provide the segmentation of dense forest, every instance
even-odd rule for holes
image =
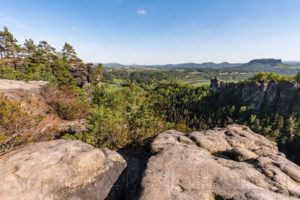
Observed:
[[[75,62],[82,62],[78,57],[73,47],[67,42],[59,52],[45,41],[41,41],[37,44],[31,39],[26,40],[21,46],[5,26],[0,33],[0,79],[33,80],[44,80],[50,83],[45,94],[49,102],[61,117],[66,120],[84,118],[87,123],[88,130],[77,135],[66,134],[61,137],[67,139],[78,139],[98,147],[108,147],[114,149],[120,149],[129,145],[141,146],[150,138],[167,129],[175,129],[186,132],[216,127],[223,127],[229,124],[235,123],[247,125],[254,131],[263,135],[278,143],[279,148],[286,153],[289,159],[300,163],[300,117],[294,111],[285,116],[270,110],[253,111],[241,103],[241,95],[232,90],[230,94],[221,97],[210,91],[208,81],[215,73],[200,70],[190,69],[184,71],[176,70],[149,70],[115,69],[104,68],[100,65],[95,66],[91,74],[91,80],[83,87],[78,86],[70,71],[70,65]],[[22,113],[18,112],[18,106],[0,97],[0,130],[7,135],[15,134],[11,125],[16,122]],[[235,76],[236,80],[247,82],[276,80],[277,81],[300,81],[300,75],[290,76],[262,72],[249,79],[244,76]],[[1,135],[0,140],[4,140],[8,137]],[[198,84],[202,82],[207,84]]]

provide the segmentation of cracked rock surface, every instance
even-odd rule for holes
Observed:
[[[172,130],[160,134],[153,142],[151,148],[155,155],[150,158],[141,184],[142,188],[140,199],[145,200],[149,200],[158,199],[163,200],[172,199],[176,200],[189,199],[199,199],[203,200],[222,199],[240,200],[244,199],[261,200],[272,200],[299,199],[300,195],[300,167],[285,158],[285,155],[279,152],[275,144],[262,136],[252,132],[248,127],[237,125],[231,125],[224,128],[216,128],[212,130],[198,132],[194,132],[187,134]]]

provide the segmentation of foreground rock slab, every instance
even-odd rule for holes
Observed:
[[[7,200],[63,200],[67,199],[78,200],[102,200],[106,197],[114,183],[122,172],[126,167],[126,161],[117,153],[107,149],[101,150],[84,143],[77,141],[56,140],[54,141],[38,143],[12,151],[0,157],[0,199]]]
[[[142,188],[140,199],[145,200],[151,200],[156,199],[165,200],[169,199],[176,200],[186,200],[199,199],[204,200],[221,199],[242,200],[246,199],[257,200],[272,200],[299,199],[300,195],[300,167],[286,159],[284,155],[278,151],[276,145],[272,142],[260,135],[253,133],[248,127],[236,125],[231,125],[226,128],[211,130],[186,134],[172,130],[160,134],[153,142],[151,147],[154,154],[149,161],[141,184]]]
[[[39,89],[47,84],[48,84],[48,82],[42,81],[30,81],[26,82],[24,81],[10,80],[4,79],[0,79],[0,90],[19,90],[17,89],[24,90],[39,90]]]

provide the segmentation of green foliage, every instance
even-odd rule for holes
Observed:
[[[110,109],[103,106],[94,108],[87,119],[88,127],[88,132],[84,133],[78,137],[88,143],[98,147],[107,147],[113,149],[117,149],[125,146],[130,143],[128,133],[129,135],[128,128],[124,125],[126,124],[123,117],[121,112],[114,111]]]
[[[291,76],[285,75],[269,72],[259,72],[255,74],[251,79],[251,80],[256,81],[268,81],[272,80],[281,81],[289,81],[293,79],[293,77]]]
[[[62,54],[64,58],[64,59],[69,60],[75,60],[79,59],[77,57],[77,55],[74,48],[69,43],[65,43],[62,50]]]
[[[9,129],[13,127],[15,122],[18,120],[19,114],[21,111],[20,105],[7,99],[7,98],[1,95],[0,98],[0,127],[3,129]]]
[[[87,117],[88,131],[74,137],[83,141],[98,147],[108,147],[112,149],[118,149],[124,147],[129,144],[141,144],[146,138],[151,137],[165,129],[164,121],[154,114],[154,110],[150,108],[150,102],[148,101],[146,91],[140,87],[132,84],[128,87],[119,87],[117,88],[106,85],[98,86],[94,87],[93,98],[94,107]]]
[[[98,65],[94,70],[92,73],[91,77],[92,79],[91,81],[94,86],[97,86],[98,85],[100,81],[100,77],[102,70],[103,69],[102,64],[98,64]]]
[[[72,76],[69,70],[69,66],[67,61],[63,59],[57,59],[59,60],[55,60],[55,62],[51,64],[50,69],[51,67],[52,73],[56,79],[56,83],[60,86],[73,86],[75,85],[75,81]]]
[[[24,48],[24,52],[25,51],[27,55],[31,55],[36,52],[37,47],[32,39],[25,39],[24,46],[23,44]]]
[[[295,77],[294,76],[295,81],[300,82],[300,73],[299,71]]]
[[[19,135],[23,135],[23,134],[28,132],[29,128],[30,127],[38,121],[38,119],[34,116],[29,115],[28,113],[24,111],[19,103],[9,100],[7,97],[0,95],[0,151],[2,152],[8,150],[4,148],[10,148],[10,145],[13,145],[17,143],[21,143],[24,140],[26,140],[26,138],[20,136],[18,141],[16,141],[16,137]]]
[[[28,81],[31,80],[42,80],[47,81],[51,83],[56,83],[56,78],[52,72],[50,67],[46,67],[46,66],[42,64],[38,64],[32,63],[31,64],[27,64],[25,69],[24,78],[24,79]]]
[[[15,58],[21,50],[21,47],[17,44],[17,40],[14,38],[13,34],[9,32],[8,28],[5,26],[4,26],[2,31],[0,31],[0,52],[1,60],[3,61],[4,58],[8,58],[10,57]]]
[[[26,38],[23,48],[19,45],[14,37],[8,30],[5,26],[1,32],[0,30],[0,56],[1,60],[0,64],[2,65],[1,70],[0,78],[18,79],[31,80],[41,80],[48,81],[51,83],[55,83],[61,86],[72,86],[76,84],[70,72],[69,66],[71,61],[72,63],[74,60],[81,61],[76,57],[76,53],[73,47],[69,44],[65,43],[64,47],[61,53],[56,51],[52,46],[45,41],[40,41],[37,46],[32,39],[27,40]],[[25,70],[21,72],[15,70],[17,61],[24,65]],[[9,63],[5,67],[3,66],[5,63]]]
[[[22,79],[23,76],[22,73],[16,70],[12,67],[8,66],[3,66],[5,67],[0,67],[0,78],[3,79]]]

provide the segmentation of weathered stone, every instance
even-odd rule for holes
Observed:
[[[33,94],[38,92],[49,82],[41,81],[27,81],[29,82],[22,81],[10,80],[4,79],[0,79],[0,93],[4,93],[6,95],[11,95],[9,94],[13,91],[17,91],[21,92],[28,93],[28,92]]]
[[[125,160],[117,153],[106,149],[102,150],[94,148],[87,144],[77,141],[56,140],[54,141],[38,143],[12,151],[0,157],[0,199],[11,200],[15,200],[19,199],[26,200],[38,200],[42,199],[49,200],[60,200],[70,199],[77,200],[81,199],[100,200],[105,198],[116,180],[126,166]]]
[[[278,102],[276,108],[277,106],[277,110],[284,115],[288,115],[291,111],[292,107],[294,103],[295,102],[295,104],[299,103],[294,101],[295,99],[296,91],[297,91],[294,83],[289,82],[285,82],[285,83],[281,85],[280,90]]]
[[[70,71],[72,75],[76,82],[77,86],[82,87],[86,84],[91,82],[91,76],[93,69],[93,64],[87,63],[89,64],[84,63],[80,60],[76,61],[74,61],[70,63]]]
[[[240,83],[222,83],[216,79],[212,79],[211,82],[211,86],[210,86],[212,94],[216,93],[220,94],[214,99],[217,101],[223,102],[224,100],[233,101],[238,104],[247,106],[251,110],[258,112],[262,109],[268,109],[278,113],[279,114],[285,116],[289,115],[293,112],[300,113],[300,100],[300,89],[299,84],[294,82],[284,81],[278,82],[273,80],[269,81],[252,82]]]
[[[259,156],[257,154],[253,153],[253,152],[243,148],[239,147],[235,147],[229,150],[224,152],[224,154],[228,156],[232,159],[238,161],[245,161],[253,159],[255,159]]]
[[[174,131],[169,131],[161,134],[152,142],[152,151],[156,154],[149,159],[145,173],[141,184],[142,188],[140,199],[144,200],[157,199],[163,200],[172,199],[199,199],[203,200],[220,199],[229,199],[238,200],[245,199],[262,200],[266,199],[271,200],[275,200],[296,199],[300,197],[300,167],[286,159],[284,155],[278,152],[276,145],[272,142],[260,135],[253,133],[248,127],[236,125],[231,125],[221,129],[216,129],[186,134]],[[183,137],[187,137],[195,143],[191,144],[185,142],[181,143]]]
[[[276,81],[272,80],[273,81],[270,81],[267,87],[267,89],[265,95],[265,100],[267,104],[270,104],[274,102],[276,97],[277,97],[278,91],[278,83]]]
[[[258,111],[263,103],[264,98],[267,87],[267,84],[264,82],[261,82],[257,83],[251,83],[246,86],[248,87],[243,87],[242,92],[242,97],[241,97],[244,103],[245,102],[248,106],[249,104],[249,108],[253,110]]]

